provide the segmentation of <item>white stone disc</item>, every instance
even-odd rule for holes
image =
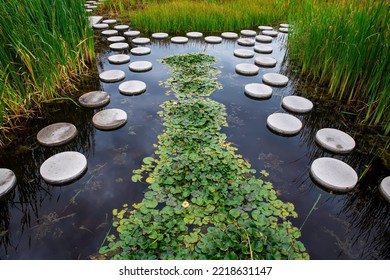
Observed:
[[[123,33],[124,36],[131,37],[136,37],[140,35],[140,31],[134,30],[129,30],[131,31],[127,31]]]
[[[79,101],[82,106],[89,108],[96,108],[101,107],[107,105],[110,101],[110,96],[107,92],[101,91],[92,91],[87,93],[86,93],[79,97]]]
[[[130,56],[125,54],[115,54],[117,55],[112,55],[108,57],[109,62],[113,64],[122,64],[130,62]]]
[[[40,168],[40,173],[42,177],[47,183],[54,184],[64,184],[72,181],[76,179],[82,175],[86,171],[87,167],[87,160],[84,155],[78,152],[70,151],[66,151],[52,156],[43,163]]]
[[[272,67],[276,66],[277,62],[275,58],[267,56],[257,56],[255,59],[255,64],[259,66],[266,67]]]
[[[273,131],[283,135],[294,135],[298,133],[302,128],[302,122],[297,118],[296,117],[289,114],[283,113],[275,113],[270,115],[267,119],[267,124],[269,128]]]
[[[316,142],[322,147],[332,152],[339,153],[347,153],[353,150],[355,146],[355,141],[351,136],[344,132],[337,129],[329,128],[324,128],[317,131],[315,138]]]
[[[134,72],[143,72],[150,71],[152,68],[152,63],[148,61],[136,61],[129,64],[129,69]]]
[[[358,181],[358,176],[354,169],[344,162],[337,159],[326,157],[322,157],[324,158],[319,158],[313,161],[311,165],[310,173],[315,181],[322,186],[328,189],[338,192],[347,192],[353,189],[356,185]]]
[[[273,27],[269,26],[264,26],[260,25],[262,26],[258,26],[258,29],[262,31],[265,30],[273,30]]]
[[[264,74],[262,78],[263,82],[269,85],[274,86],[282,87],[287,85],[289,80],[288,77],[278,73],[266,73],[268,74]]]
[[[109,27],[109,25],[105,23],[96,23],[98,24],[94,24],[93,27],[95,29],[104,29]]]
[[[280,32],[284,33],[288,33],[289,31],[289,29],[287,28],[282,28],[282,27],[278,29]]]
[[[265,35],[259,35],[255,37],[255,39],[257,42],[266,43],[271,43],[273,38],[271,36]]]
[[[109,70],[101,73],[99,75],[100,80],[104,82],[115,82],[123,80],[125,77],[125,72],[121,70]]]
[[[255,37],[257,34],[257,32],[253,30],[241,30],[240,34],[244,36],[251,37]]]
[[[235,70],[238,74],[247,75],[257,75],[259,71],[259,67],[255,66],[257,65],[246,63],[241,63],[236,65]]]
[[[254,46],[255,44],[255,40],[247,38],[239,38],[237,41],[238,45],[245,46]]]
[[[121,31],[124,31],[129,29],[129,25],[116,25],[115,24],[114,29]]]
[[[89,8],[85,9],[85,11],[88,13],[90,13],[94,10],[92,9],[87,9]]]
[[[287,110],[296,113],[306,113],[310,112],[313,108],[313,103],[309,100],[303,97],[299,96],[287,96],[282,99],[282,106]]]
[[[118,34],[118,31],[117,30],[109,29],[108,30],[104,30],[100,33],[103,35],[106,36],[114,36]]]
[[[95,114],[93,117],[92,121],[95,127],[102,130],[110,130],[118,128],[124,125],[127,121],[127,113],[124,111],[120,109],[106,109]]]
[[[216,36],[207,36],[206,35],[205,40],[206,43],[217,44],[222,42],[222,37]]]
[[[221,37],[227,39],[238,39],[239,37],[239,35],[237,33],[233,32],[223,32],[222,34],[221,32]]]
[[[157,32],[159,33],[154,33],[152,34],[152,38],[157,39],[165,39],[169,37],[169,34],[167,33],[161,32]]]
[[[141,94],[145,92],[147,87],[145,83],[141,81],[135,80],[130,80],[132,81],[128,81],[121,83],[119,86],[119,92],[125,95],[136,95]]]
[[[190,32],[186,33],[186,36],[190,38],[199,38],[203,37],[203,33],[199,32]]]
[[[381,181],[379,188],[380,192],[387,201],[390,202],[390,176],[389,176],[385,178]]]
[[[176,37],[172,37],[171,40],[172,43],[183,44],[188,42],[188,38],[187,37],[179,36],[174,36]]]
[[[264,35],[273,37],[277,37],[278,33],[277,31],[271,30],[263,30],[262,33]]]
[[[122,36],[111,36],[107,38],[107,41],[111,43],[122,42],[126,41],[126,38]]]
[[[267,99],[271,97],[272,95],[272,88],[266,85],[259,83],[251,83],[246,85],[245,86],[245,90],[244,88],[245,93],[251,97],[259,99]]]
[[[113,24],[117,23],[117,20],[116,19],[105,19],[107,20],[103,20],[102,23],[105,23],[111,25],[109,24]]]
[[[6,194],[15,187],[16,183],[17,182],[16,177],[13,171],[9,169],[4,168],[0,168],[0,198]]]
[[[257,45],[254,47],[254,51],[258,53],[269,54],[273,52],[273,48],[271,46],[265,45]]]
[[[283,23],[282,22],[279,26],[282,28],[289,28],[289,24]]]
[[[70,123],[61,122],[59,123],[55,123],[45,127],[39,131],[37,135],[37,139],[39,143],[45,146],[57,146],[65,144],[69,142],[75,138],[77,134],[77,129],[74,125]]]
[[[144,44],[148,44],[150,43],[150,39],[145,37],[140,37],[138,38],[134,38],[132,41],[132,43],[137,44],[143,45]]]
[[[242,58],[250,58],[254,57],[254,52],[252,50],[244,49],[235,49],[233,53],[234,53],[235,56]]]
[[[129,48],[129,44],[127,43],[119,42],[121,43],[114,43],[109,45],[110,49],[115,50],[124,50]]]
[[[140,56],[143,55],[147,55],[151,53],[151,49],[147,47],[135,47],[137,48],[133,48],[130,50],[131,54]]]

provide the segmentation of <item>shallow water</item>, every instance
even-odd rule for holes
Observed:
[[[348,125],[341,121],[336,108],[327,106],[292,80],[285,88],[273,88],[273,95],[271,99],[261,101],[248,98],[244,93],[244,84],[261,81],[262,74],[270,72],[286,72],[283,62],[287,35],[279,34],[270,45],[275,49],[271,55],[279,61],[275,68],[261,68],[257,76],[242,76],[235,73],[235,64],[245,62],[254,63],[254,58],[244,59],[233,56],[233,50],[239,48],[254,48],[240,46],[233,40],[225,40],[220,44],[206,44],[201,40],[190,39],[189,43],[181,45],[153,39],[147,46],[153,51],[147,56],[131,56],[131,61],[147,60],[153,63],[153,70],[145,73],[133,73],[128,68],[128,63],[123,65],[111,65],[106,58],[115,53],[108,48],[109,43],[102,37],[97,37],[98,65],[99,72],[112,69],[121,69],[127,74],[125,80],[138,79],[147,83],[147,92],[138,96],[124,96],[119,93],[118,86],[121,82],[113,83],[93,82],[88,90],[104,90],[111,94],[111,102],[105,108],[119,108],[127,112],[128,120],[125,126],[113,131],[101,131],[94,128],[91,122],[95,110],[78,107],[70,102],[52,106],[46,119],[38,121],[31,136],[26,136],[25,142],[0,153],[0,166],[14,170],[18,180],[17,187],[0,201],[0,259],[88,259],[97,252],[111,226],[112,209],[119,208],[125,203],[132,204],[142,199],[146,184],[131,182],[132,170],[140,168],[143,158],[153,154],[158,135],[164,129],[157,114],[163,102],[174,97],[166,94],[167,89],[160,87],[159,82],[169,78],[168,67],[160,63],[159,59],[172,54],[195,52],[205,52],[218,58],[217,66],[222,70],[219,80],[224,89],[216,91],[211,98],[226,105],[229,126],[221,130],[258,172],[264,168],[270,173],[269,178],[282,200],[294,203],[299,217],[293,220],[294,225],[302,228],[302,239],[312,259],[390,259],[390,204],[384,201],[378,191],[378,182],[390,172],[376,162],[354,191],[347,194],[332,194],[315,185],[309,175],[310,163],[320,156],[334,157],[349,163],[360,175],[371,160],[357,151],[342,156],[329,153],[318,147],[314,142],[314,135],[319,128],[328,127],[339,128],[353,135]],[[45,159],[56,153],[67,150],[79,151],[88,158],[88,171],[82,178],[65,186],[52,186],[45,183],[39,175],[39,168]],[[311,98],[315,106],[310,114],[297,116],[303,121],[304,129],[295,137],[282,137],[271,132],[266,125],[267,116],[275,112],[284,112],[280,105],[282,97],[296,94]],[[70,143],[57,148],[40,147],[35,137],[39,130],[49,124],[60,121],[72,122],[78,129],[78,136]],[[312,213],[308,215],[317,201]]]

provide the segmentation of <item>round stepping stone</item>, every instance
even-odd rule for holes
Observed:
[[[344,162],[337,159],[326,157],[322,157],[324,158],[319,158],[313,161],[310,169],[310,173],[315,181],[322,186],[328,189],[338,192],[347,192],[353,189],[356,185],[358,181],[358,176],[354,169]]]
[[[252,50],[244,49],[237,49],[235,50],[234,51],[234,55],[241,58],[252,58],[254,56],[254,52]]]
[[[57,154],[56,154],[49,158],[41,165],[40,169],[40,173],[42,177],[47,183],[54,184],[64,184],[72,181],[76,179],[82,175],[86,171],[87,167],[87,161],[84,155],[78,152],[71,151],[67,151]]]
[[[389,176],[385,178],[381,181],[379,188],[380,192],[387,201],[390,202],[390,176]],[[1,197],[1,193],[0,195]]]
[[[119,43],[114,43],[109,45],[110,49],[115,50],[124,50],[129,48],[129,44],[128,43],[124,43],[123,42]]]
[[[117,55],[112,55],[108,57],[109,62],[113,64],[122,64],[130,62],[130,56],[125,54],[115,54]]]
[[[5,168],[0,168],[0,197],[4,196],[5,195],[11,190],[15,187],[16,183],[16,177],[13,171]]]
[[[265,26],[261,25],[262,26],[258,26],[258,29],[262,31],[265,30],[273,30],[273,27],[269,26]]]
[[[257,56],[255,59],[255,64],[264,67],[272,67],[276,66],[277,62],[273,57],[263,56]]]
[[[152,69],[152,63],[148,61],[137,61],[129,64],[129,69],[134,72],[144,72],[148,71]]]
[[[130,80],[132,81],[127,81],[119,85],[119,92],[125,95],[136,95],[141,94],[145,92],[147,87],[145,83],[141,81],[135,80]]]
[[[259,71],[259,67],[255,66],[257,65],[246,63],[241,63],[236,65],[235,70],[238,74],[247,75],[257,75]]]
[[[257,35],[256,31],[252,30],[241,30],[240,33],[241,35],[249,37],[255,37]]]
[[[94,115],[92,121],[95,127],[102,130],[110,130],[118,128],[124,125],[127,121],[127,116],[126,112],[120,109],[109,109],[98,112]]]
[[[203,33],[199,32],[190,32],[186,33],[186,36],[190,38],[199,38],[203,37]]]
[[[110,97],[108,93],[103,91],[92,91],[87,93],[86,93],[79,97],[79,101],[82,106],[89,108],[96,108],[101,107],[107,105],[110,101]]]
[[[282,28],[289,28],[289,24],[283,23],[282,22],[279,26]]]
[[[109,24],[113,24],[117,23],[117,20],[116,19],[105,19],[107,20],[103,20],[102,23],[105,23],[111,25]]]
[[[273,48],[271,46],[265,45],[257,45],[254,47],[254,51],[259,53],[268,54],[272,53],[273,52]]]
[[[86,9],[84,10],[88,13],[90,13],[94,10],[90,9]]]
[[[262,80],[265,83],[269,85],[274,86],[282,87],[287,85],[289,80],[288,77],[284,76],[284,75],[276,73],[268,73],[263,75]]]
[[[306,113],[310,112],[313,108],[313,103],[309,100],[303,97],[297,96],[287,96],[282,99],[282,106],[287,110],[296,113]]]
[[[316,142],[322,147],[332,152],[339,153],[347,153],[353,150],[355,146],[355,141],[351,136],[344,132],[337,129],[329,128],[324,128],[317,131],[315,138]]]
[[[259,83],[252,83],[246,85],[244,90],[247,95],[254,98],[259,99],[267,99],[271,97],[272,95],[272,88],[266,85]]]
[[[183,44],[188,42],[188,38],[187,37],[177,36],[176,37],[172,37],[171,40],[172,43]]]
[[[277,37],[278,33],[277,31],[271,30],[264,30],[263,29],[262,34],[265,35],[273,37]]]
[[[102,35],[107,36],[113,36],[118,34],[118,31],[116,30],[109,29],[107,30],[103,30],[101,33]]]
[[[112,37],[108,37],[107,40],[109,42],[114,43],[119,42],[123,42],[127,39],[125,37],[121,36],[110,36]]]
[[[267,124],[269,128],[273,131],[283,135],[294,135],[298,133],[302,128],[302,124],[300,120],[294,116],[284,113],[275,113],[270,115],[267,119]]]
[[[105,23],[96,23],[98,24],[94,24],[93,27],[95,29],[104,29],[109,27],[109,25]]]
[[[140,35],[140,31],[134,30],[129,30],[131,31],[127,31],[123,33],[124,36],[131,37],[136,37]]]
[[[150,43],[150,39],[145,37],[138,37],[140,38],[136,38],[132,40],[132,43],[137,44],[141,44],[139,45],[146,44]]]
[[[218,36],[207,36],[206,38],[205,36],[205,41],[206,43],[217,44],[222,42],[222,38]]]
[[[57,146],[62,145],[69,142],[75,138],[77,134],[77,129],[74,125],[70,123],[61,122],[53,124],[47,126],[39,131],[37,135],[37,139],[39,143],[45,146]]]
[[[289,31],[289,29],[287,28],[282,28],[282,27],[278,29],[280,32],[284,33],[288,33]]]
[[[109,70],[101,73],[99,75],[100,80],[104,82],[115,82],[123,80],[125,77],[125,72],[121,70]]]
[[[157,39],[164,39],[168,38],[169,34],[168,33],[158,32],[159,33],[154,33],[152,34],[152,38]]]
[[[237,33],[233,32],[223,32],[222,34],[221,32],[221,37],[227,39],[236,39],[240,36]]]
[[[115,29],[119,31],[124,31],[129,29],[129,25],[118,25],[114,26],[114,30]]]
[[[135,47],[137,48],[133,48],[130,50],[131,54],[136,55],[147,55],[151,53],[151,49],[147,47]]]
[[[245,46],[253,46],[255,45],[255,41],[253,39],[245,38],[239,38],[237,41],[238,45]]]
[[[272,41],[272,37],[267,35],[259,35],[255,37],[255,38],[257,42],[266,43],[271,43]]]

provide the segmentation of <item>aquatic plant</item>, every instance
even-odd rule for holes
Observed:
[[[144,181],[150,185],[140,203],[113,210],[114,220],[113,225],[119,235],[109,234],[99,252],[104,256],[115,259],[305,259],[309,257],[303,244],[297,240],[301,234],[298,228],[294,227],[289,219],[297,216],[292,203],[285,203],[278,199],[272,184],[256,177],[256,171],[252,169],[250,163],[236,153],[236,149],[226,140],[227,136],[219,131],[222,126],[227,126],[225,106],[207,97],[221,86],[215,81],[216,69],[210,66],[216,59],[208,54],[197,53],[166,57],[161,61],[171,67],[172,77],[163,84],[175,92],[177,99],[164,102],[161,106],[164,110],[159,113],[164,121],[165,130],[159,137],[155,157],[145,157],[140,169],[133,171],[132,181]],[[213,86],[200,87],[196,79],[193,87],[187,83],[199,74],[202,78],[204,83]],[[263,171],[258,176],[264,177],[267,173]]]

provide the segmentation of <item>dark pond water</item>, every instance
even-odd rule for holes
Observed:
[[[306,88],[300,86],[297,81],[290,81],[287,87],[275,89],[271,99],[263,101],[253,100],[244,95],[244,84],[260,82],[263,74],[269,72],[285,72],[284,61],[287,35],[280,34],[270,45],[275,49],[272,55],[279,62],[275,68],[260,68],[259,75],[247,77],[236,74],[234,68],[237,63],[246,62],[254,63],[254,59],[242,59],[233,56],[233,50],[239,48],[254,48],[238,46],[236,42],[225,40],[220,44],[204,44],[202,40],[191,40],[185,45],[170,44],[168,40],[161,41],[153,40],[148,46],[153,52],[146,56],[131,56],[131,61],[146,60],[153,62],[153,70],[145,73],[132,73],[126,65],[110,65],[106,57],[113,54],[104,38],[97,38],[96,47],[98,51],[98,71],[120,69],[126,72],[126,80],[139,79],[147,84],[147,93],[131,97],[121,95],[118,90],[119,83],[101,83],[96,76],[87,90],[103,90],[111,93],[111,103],[105,108],[120,108],[128,113],[128,122],[124,127],[113,131],[101,131],[94,128],[91,122],[93,114],[97,111],[78,107],[71,102],[51,105],[50,112],[44,119],[35,122],[31,136],[25,136],[25,141],[0,153],[0,167],[12,168],[18,179],[17,187],[0,201],[0,259],[88,259],[97,252],[111,226],[112,210],[126,203],[132,204],[142,199],[146,184],[131,182],[132,170],[139,168],[143,158],[153,154],[158,135],[164,129],[157,114],[163,102],[174,97],[166,94],[166,89],[158,85],[170,76],[167,68],[158,61],[169,54],[204,52],[216,56],[222,72],[219,80],[224,88],[215,92],[211,97],[227,107],[229,127],[222,130],[256,170],[266,169],[270,174],[268,178],[273,184],[282,200],[294,203],[299,217],[292,222],[298,227],[302,226],[302,239],[312,259],[390,259],[390,204],[386,203],[378,191],[378,182],[390,172],[376,162],[354,191],[348,194],[332,194],[315,185],[309,175],[310,164],[315,159],[322,156],[334,157],[345,161],[361,174],[371,160],[371,156],[365,156],[356,151],[344,156],[327,153],[314,143],[314,135],[319,128],[328,127],[339,128],[354,136],[347,123],[343,122],[335,107],[327,105]],[[66,186],[50,186],[39,177],[39,166],[51,155],[65,150],[79,151],[88,158],[88,171],[82,178]],[[316,104],[311,114],[299,116],[304,125],[303,130],[295,137],[282,137],[271,133],[265,125],[268,114],[285,111],[280,107],[281,97],[296,94],[308,97]],[[37,143],[35,135],[43,126],[60,121],[74,123],[80,132],[74,141],[58,148],[45,148]]]

